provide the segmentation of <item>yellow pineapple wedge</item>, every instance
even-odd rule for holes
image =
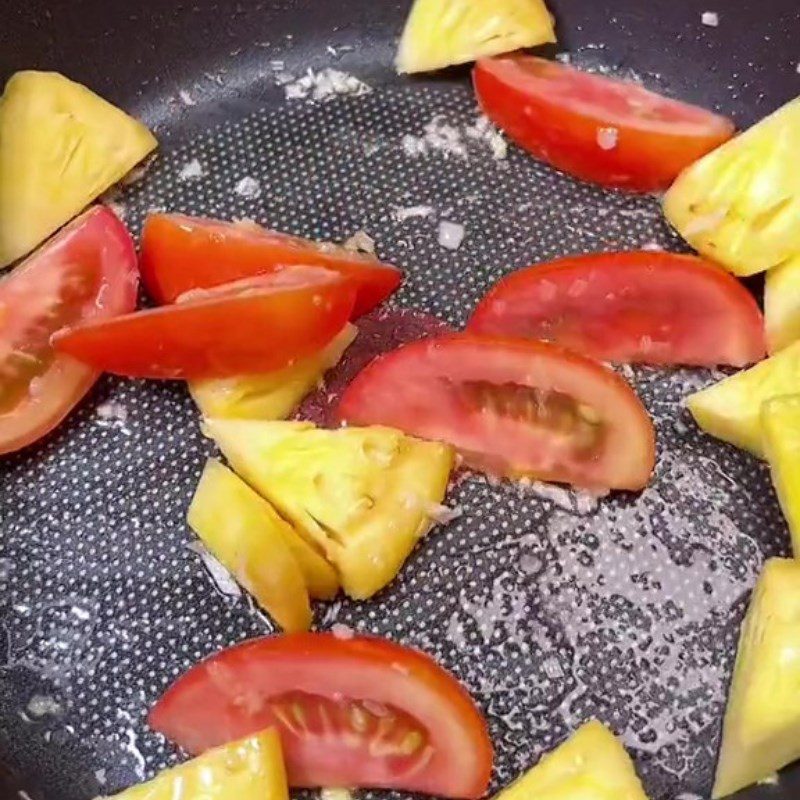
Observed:
[[[165,770],[152,780],[136,786],[113,796],[113,800],[290,800],[279,735],[274,729],[268,729],[254,735],[208,751],[202,755],[176,767]]]
[[[774,268],[800,256],[800,170],[797,165],[797,155],[800,150],[800,98],[796,98],[760,122],[691,165],[679,177],[664,197],[664,211],[667,218],[688,243],[705,256],[723,265],[736,275],[745,276]]]
[[[764,300],[766,340],[769,352],[774,353],[780,351],[794,342],[800,340],[800,255],[768,271],[766,275]]]
[[[57,73],[26,71],[11,76],[0,99],[0,268],[28,253],[124,176],[157,146],[156,140],[145,126],[81,85]]]
[[[754,366],[749,369],[724,379],[718,383],[687,398],[686,404],[699,426],[712,436],[731,443],[760,457],[764,457],[761,422],[761,405],[772,398],[800,392],[800,341]]]
[[[545,755],[539,763],[496,796],[494,800],[648,800],[630,757],[621,743],[608,728],[598,721],[590,721],[578,729],[570,738],[549,754]]]
[[[356,599],[367,599],[395,578],[417,541],[430,529],[440,507],[454,461],[453,449],[446,445],[418,440],[393,429],[378,427],[325,430],[303,422],[263,422],[211,419],[205,421],[205,431],[213,438],[235,471],[272,503],[308,542],[321,549],[338,572],[344,592]]]
[[[448,66],[470,62],[480,58],[555,41],[554,22],[543,0],[420,0],[416,0],[405,25],[396,60],[397,71],[401,73],[413,73],[437,70]]]
[[[764,450],[771,469],[772,478],[780,504],[790,530],[795,557],[800,557],[800,394],[775,398],[763,404],[761,415]]]
[[[745,787],[768,778],[779,769],[800,758],[800,601],[800,561],[774,558],[766,563],[755,589],[742,629],[724,722],[722,741],[712,798],[724,798]]]
[[[272,617],[283,630],[290,632],[308,630],[313,620],[304,576],[287,543],[294,532],[269,504],[232,472],[217,461],[208,460],[189,508],[187,521],[209,550]]]
[[[251,491],[253,494],[267,506],[267,513],[271,516],[274,523],[273,529],[284,537],[287,546],[302,573],[309,596],[313,599],[324,600],[330,600],[334,598],[341,588],[337,574],[333,567],[329,564],[316,548],[310,544],[287,523],[279,517],[279,522],[275,520],[277,513],[269,503]]]
[[[358,329],[349,323],[323,350],[284,369],[266,373],[190,382],[189,387],[190,393],[204,416],[216,418],[234,418],[264,420],[284,420],[293,413],[306,395],[317,387],[325,372],[337,364],[358,333]]]

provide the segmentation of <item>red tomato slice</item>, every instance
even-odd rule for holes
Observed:
[[[176,305],[141,311],[107,320],[91,321],[63,330],[53,337],[54,348],[100,370],[133,377],[195,379],[227,376],[280,369],[321,349],[340,331],[349,318],[355,297],[355,287],[341,275],[316,267],[291,267],[277,273],[236,282],[210,290],[195,290],[184,294]]]
[[[342,274],[354,281],[358,291],[352,317],[358,317],[378,305],[400,286],[403,272],[366,255],[349,251],[340,246],[315,242],[286,234],[268,230],[252,222],[226,222],[175,214],[154,214],[147,217],[142,237],[141,271],[147,291],[158,303],[170,303],[187,291],[198,288],[210,288],[236,280],[272,272],[291,265],[310,265],[323,267]]]
[[[502,279],[479,304],[467,328],[472,332],[491,335],[509,335],[550,341],[601,360],[662,365],[745,366],[765,357],[763,317],[753,296],[733,276],[711,263],[695,256],[643,251],[595,254],[568,258],[519,270]]]
[[[336,787],[401,789],[455,798],[480,798],[487,790],[494,756],[485,721],[466,690],[450,674],[420,652],[377,638],[358,636],[342,638],[322,633],[303,633],[255,639],[230,648],[208,658],[176,681],[151,711],[149,724],[192,755],[274,725],[280,733],[291,787]]]
[[[666,189],[683,169],[730,138],[736,129],[730,120],[701,108],[655,94],[634,83],[583,72],[572,67],[520,54],[480,60],[474,70],[473,79],[479,103],[487,116],[517,143],[537,158],[576,177],[606,186],[642,191]]]
[[[377,359],[361,372],[345,392],[338,409],[339,419],[353,424],[383,424],[428,439],[450,442],[460,451],[468,466],[509,477],[524,476],[596,489],[641,489],[648,481],[654,466],[654,430],[649,416],[630,386],[614,372],[597,362],[548,343],[517,339],[462,334],[429,339],[410,344]]]
[[[130,311],[135,307],[138,283],[137,260],[133,241],[125,227],[112,212],[98,205],[83,214],[0,280],[0,454],[15,451],[37,440],[55,428],[87,392],[98,377],[97,371],[64,355],[56,355],[50,345],[50,335],[63,326],[82,320],[101,319]]]

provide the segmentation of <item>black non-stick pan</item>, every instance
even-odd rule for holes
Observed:
[[[394,301],[461,325],[478,298],[503,272],[562,254],[649,245],[683,248],[660,216],[657,199],[601,191],[543,167],[513,147],[503,159],[483,140],[465,135],[477,113],[466,69],[414,81],[393,76],[390,62],[409,3],[384,0],[71,0],[5,0],[0,11],[0,81],[20,68],[58,69],[154,125],[163,147],[146,180],[122,192],[116,202],[135,233],[148,209],[163,208],[230,218],[247,217],[315,238],[342,240],[362,229],[376,241],[379,255],[408,269],[408,280]],[[370,603],[339,602],[319,609],[318,628],[338,622],[424,648],[464,680],[488,716],[497,752],[495,789],[529,766],[584,719],[598,715],[623,737],[654,800],[693,800],[709,794],[739,622],[764,557],[788,552],[787,535],[763,464],[698,432],[680,403],[685,394],[720,377],[709,371],[635,370],[628,374],[656,420],[660,449],[654,484],[640,496],[615,495],[594,505],[577,495],[464,480],[451,498],[465,513],[422,543],[396,582]],[[184,512],[210,444],[200,434],[193,405],[181,385],[105,378],[71,418],[47,440],[0,462],[0,756],[5,765],[3,797],[82,800],[121,789],[176,760],[175,751],[144,724],[145,711],[175,677],[207,653],[272,628],[245,598],[221,591],[193,550]],[[800,10],[795,0],[552,0],[561,42],[547,54],[566,53],[577,66],[638,78],[655,90],[724,111],[745,127],[800,92]],[[329,66],[356,76],[372,91],[325,100],[287,99],[285,84]],[[403,137],[419,137],[434,117],[462,137],[466,154],[410,153]],[[776,786],[754,788],[741,797],[788,800],[800,795],[800,774],[787,772]],[[465,226],[465,239],[457,251],[441,247],[436,233],[442,219]],[[408,217],[396,210],[423,205],[432,213]],[[700,24],[705,10],[719,13],[718,27]]]

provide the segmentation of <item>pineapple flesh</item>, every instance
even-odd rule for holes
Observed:
[[[325,372],[335,366],[356,337],[358,329],[349,323],[323,350],[286,368],[274,372],[189,382],[190,393],[204,416],[216,418],[233,418],[263,420],[282,420],[290,416],[309,393],[317,388]]]
[[[232,472],[217,461],[209,459],[198,484],[188,514],[188,522],[209,550],[272,617],[283,630],[290,632],[308,630],[313,620],[304,576],[286,541],[296,534],[271,506]]]
[[[205,431],[213,438],[234,470],[275,506],[283,517],[314,546],[319,547],[337,570],[345,593],[356,599],[367,599],[388,584],[397,574],[418,540],[430,529],[444,497],[455,456],[449,445],[418,440],[393,429],[378,427],[325,430],[303,422],[263,422],[211,419],[205,421]]]
[[[81,85],[57,73],[26,71],[11,76],[0,99],[0,268],[27,254],[119,180],[156,148],[157,141],[145,126]]]
[[[664,211],[667,218],[688,243],[708,258],[721,264],[736,275],[745,276],[774,268],[800,257],[800,172],[797,165],[797,155],[800,150],[800,98],[796,98],[751,128],[718,148],[688,167],[678,178],[664,197]]]
[[[800,557],[800,394],[775,398],[763,404],[761,417],[765,454],[770,465],[773,483],[784,515],[790,531],[795,557]]]
[[[496,796],[496,800],[648,800],[637,774],[632,761],[621,743],[608,728],[598,721],[590,721],[577,730],[569,739],[543,758],[538,764]]]
[[[686,404],[700,427],[712,436],[731,443],[760,457],[764,457],[761,420],[761,408],[763,403],[775,397],[797,393],[800,386],[800,341],[745,371],[733,375],[687,398]]]
[[[800,561],[774,558],[766,563],[755,589],[742,629],[723,727],[722,741],[712,798],[724,798],[748,786],[769,778],[779,769],[800,758],[800,616]]]
[[[769,353],[775,353],[800,340],[800,255],[770,270],[766,274],[764,300],[765,331]]]
[[[481,0],[416,0],[408,18],[400,43],[396,61],[397,70],[401,73],[414,73],[432,71],[519,49],[556,41],[553,19],[543,0],[494,0],[488,3]]]
[[[289,795],[280,739],[275,729],[268,729],[254,735],[211,750],[198,757],[176,767],[165,770],[152,780],[136,786],[113,796],[113,800],[239,800],[289,800]]]

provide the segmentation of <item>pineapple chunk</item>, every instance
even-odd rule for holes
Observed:
[[[358,333],[356,326],[348,324],[324,349],[310,357],[283,369],[267,373],[190,382],[189,391],[205,417],[274,420],[285,419],[293,413],[305,396],[317,386],[325,372],[337,364]]]
[[[800,615],[800,561],[774,558],[766,563],[753,595],[742,629],[724,723],[722,741],[712,798],[725,797],[747,786],[768,778],[779,769],[800,758]]]
[[[494,0],[490,3],[479,0],[416,0],[408,18],[400,43],[396,61],[397,70],[401,73],[411,73],[431,71],[476,60],[480,58],[555,41],[554,22],[543,0]]]
[[[417,541],[429,530],[439,504],[444,496],[455,455],[448,445],[418,440],[391,429],[378,427],[323,430],[304,422],[263,422],[209,419],[204,426],[235,470],[278,509],[312,545],[319,546],[338,571],[345,593],[356,599],[367,599],[394,579]]]
[[[156,140],[145,126],[84,87],[57,73],[23,71],[11,77],[0,100],[0,267],[5,266],[29,252],[125,175],[157,146]]]
[[[202,755],[176,767],[164,770],[155,779],[133,787],[113,796],[113,800],[208,800],[289,800],[287,781],[279,736],[274,729],[268,729],[251,736],[208,751]]]
[[[534,767],[496,796],[495,800],[648,800],[630,757],[617,738],[599,721],[590,721],[577,730],[572,737],[548,754]]]
[[[764,300],[766,337],[769,353],[775,353],[800,339],[800,256],[770,270],[766,276]]]
[[[296,536],[289,525],[274,511],[270,505],[232,472],[217,461],[209,459],[198,484],[188,514],[188,523],[212,553],[275,620],[282,629],[290,632],[308,630],[312,620],[309,598],[303,574],[287,543],[288,537]]]
[[[800,392],[800,341],[745,371],[736,374],[687,398],[686,404],[700,427],[709,434],[731,443],[760,457],[764,457],[760,416],[762,403],[776,397]]]
[[[800,558],[800,394],[773,399],[763,404],[761,417],[762,421],[763,442],[766,456],[770,464],[773,483],[791,534],[794,554]]]
[[[751,128],[694,163],[681,174],[664,197],[664,214],[685,240],[705,256],[720,263],[737,275],[751,275],[783,264],[800,255],[800,171],[797,167],[797,154],[800,149],[800,98],[797,98]]]
[[[287,544],[302,573],[310,597],[319,600],[331,600],[336,596],[341,588],[337,572],[325,558],[321,555],[316,546],[311,544],[293,529],[289,526],[291,533],[287,538]]]

